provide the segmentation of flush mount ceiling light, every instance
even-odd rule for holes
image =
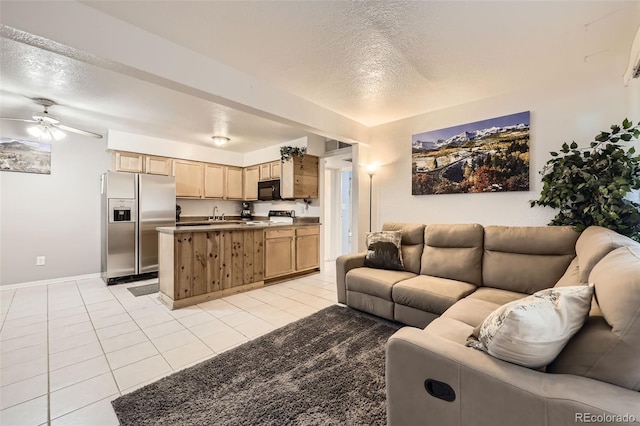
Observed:
[[[223,146],[229,142],[230,140],[230,138],[222,136],[212,136],[212,139],[215,145],[218,146]]]

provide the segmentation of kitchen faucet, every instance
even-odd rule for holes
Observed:
[[[216,215],[218,209],[217,205],[213,205],[212,210],[212,216],[210,216],[210,219],[214,220],[218,220],[218,218],[217,213]]]

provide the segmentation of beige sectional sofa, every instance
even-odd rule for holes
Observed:
[[[522,227],[482,226],[477,224],[429,225],[386,223],[382,230],[402,230],[402,255],[406,271],[394,271],[364,267],[364,253],[341,256],[337,261],[338,301],[354,308],[409,325],[392,336],[387,345],[386,373],[388,424],[393,425],[536,425],[603,424],[640,423],[640,245],[630,239],[601,227],[589,227],[580,235],[568,227]],[[464,345],[475,328],[498,307],[544,288],[594,283],[594,296],[588,320],[551,364],[542,369],[534,370],[503,361]],[[455,398],[450,402],[427,393],[427,379],[448,385]]]

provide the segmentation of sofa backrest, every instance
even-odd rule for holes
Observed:
[[[530,294],[543,289],[553,287],[562,276],[575,256],[575,247],[579,234],[570,227],[564,226],[524,227],[486,226],[484,230],[484,252],[482,266],[482,285],[489,287]]]
[[[635,244],[613,250],[594,266],[587,279],[595,285],[595,298],[599,309],[593,309],[585,325],[569,342],[553,363],[547,367],[547,372],[578,375],[603,381],[640,392],[640,303],[640,245]]]
[[[479,286],[482,280],[482,268],[483,240],[484,228],[478,224],[437,224],[426,226],[424,232],[424,248],[422,252],[422,259],[420,273],[421,274],[467,282]]]
[[[401,231],[402,233],[401,248],[404,266],[406,271],[412,272],[418,274],[420,271],[421,259],[424,241],[424,233],[425,225],[421,224],[398,223],[394,222],[388,222],[383,224],[382,229],[384,231]]]

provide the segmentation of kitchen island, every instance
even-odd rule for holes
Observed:
[[[159,275],[160,297],[163,302],[173,309],[191,305],[264,286],[265,280],[280,278],[305,272],[317,270],[319,265],[317,242],[319,235],[319,223],[277,224],[266,222],[260,222],[252,224],[234,222],[157,228],[159,235]],[[295,259],[299,252],[301,261],[298,268]],[[310,238],[315,238],[315,246],[309,244]],[[296,245],[297,240],[301,240],[300,251]],[[277,251],[269,249],[277,246]]]

